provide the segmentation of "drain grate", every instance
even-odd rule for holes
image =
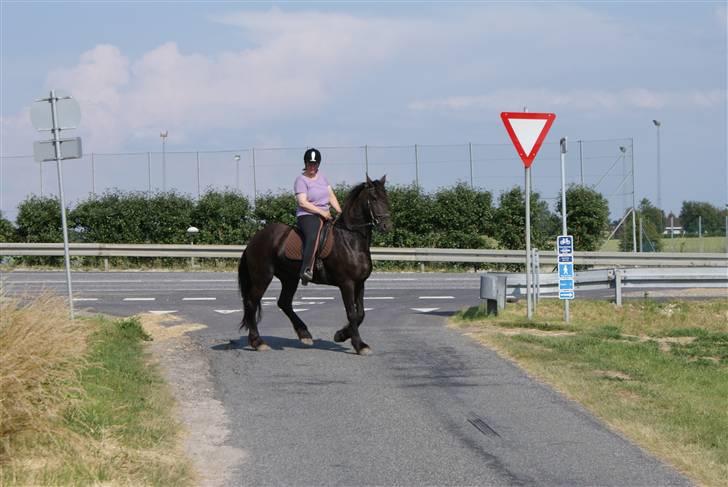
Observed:
[[[467,420],[471,424],[482,433],[487,436],[496,437],[500,437],[500,435],[492,428],[481,418],[475,415],[470,415],[472,416]]]

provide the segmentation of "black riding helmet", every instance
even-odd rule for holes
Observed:
[[[313,163],[320,164],[321,160],[321,152],[314,148],[309,148],[304,154],[303,160],[305,165],[309,163]]]

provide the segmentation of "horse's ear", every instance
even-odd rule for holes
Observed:
[[[366,179],[366,186],[369,187],[373,186],[373,182],[369,177],[367,172]]]
[[[382,185],[384,185],[386,181],[386,174],[379,180]]]

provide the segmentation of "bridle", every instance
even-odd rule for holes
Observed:
[[[379,225],[382,218],[390,218],[390,213],[385,213],[377,214],[373,211],[370,197],[371,189],[368,189],[369,194],[367,196],[367,210],[370,217],[370,221],[365,223],[359,224],[351,224],[343,226],[348,229],[353,231],[354,228],[361,227],[375,227]]]

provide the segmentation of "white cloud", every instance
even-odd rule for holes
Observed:
[[[525,106],[540,110],[549,110],[559,108],[569,108],[577,110],[599,110],[618,111],[632,109],[707,108],[726,102],[726,90],[655,91],[637,88],[613,91],[601,90],[581,90],[563,91],[541,90],[499,90],[488,95],[456,96],[412,101],[408,106],[409,110],[422,111],[454,111],[487,109],[492,110],[511,110]]]

